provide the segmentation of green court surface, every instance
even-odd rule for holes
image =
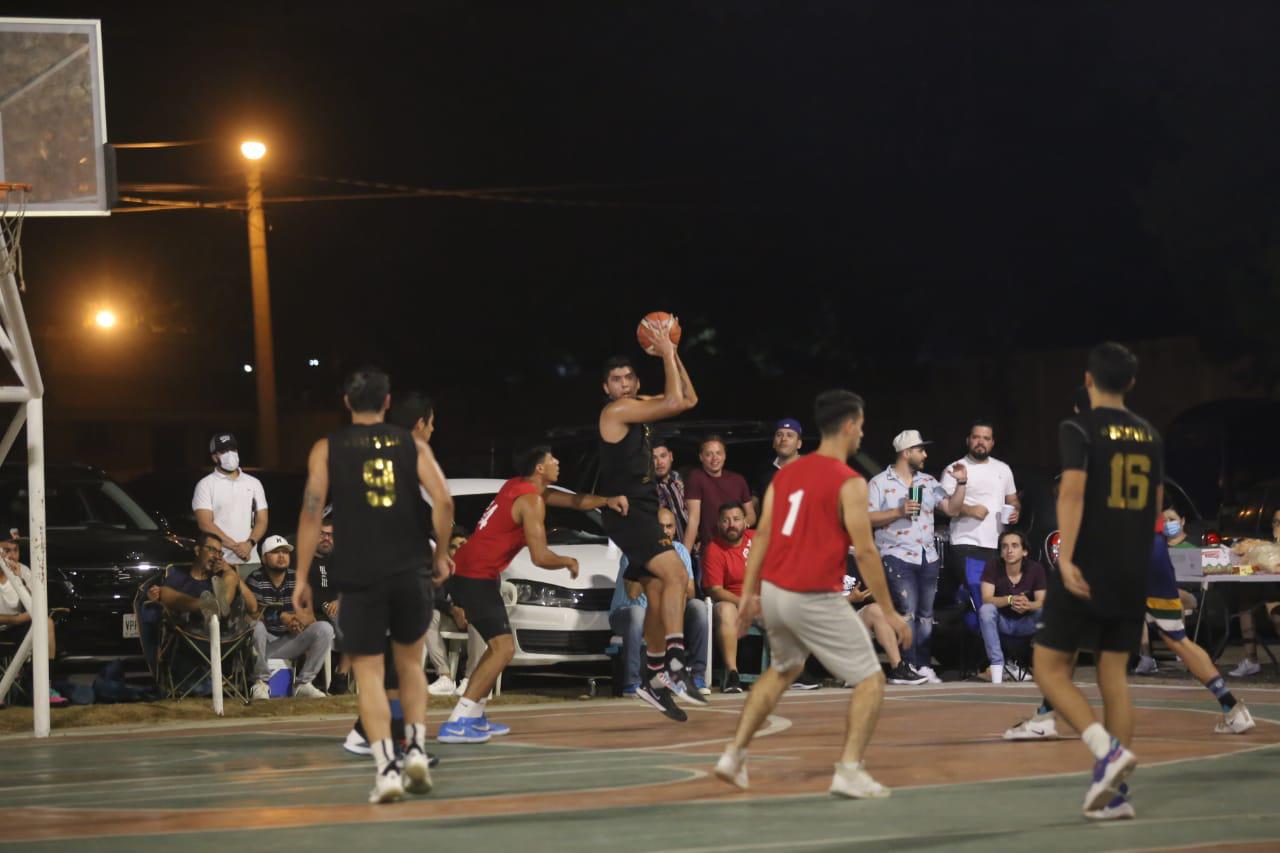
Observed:
[[[1136,692],[1139,724],[1135,748],[1143,762],[1131,781],[1138,820],[1104,824],[1086,822],[1079,813],[1089,759],[1077,738],[1010,744],[999,733],[1033,706],[1035,691],[1027,686],[963,684],[892,691],[867,760],[872,773],[895,790],[888,801],[842,801],[825,794],[850,693],[836,690],[786,697],[751,752],[752,791],[737,792],[710,776],[710,768],[736,721],[741,697],[719,697],[683,725],[669,723],[632,700],[611,700],[502,710],[514,733],[503,741],[474,746],[431,744],[442,758],[433,795],[379,807],[365,804],[372,763],[339,750],[347,720],[240,721],[232,724],[0,740],[5,768],[0,787],[7,819],[0,843],[28,850],[360,850],[373,845],[429,845],[434,849],[632,851],[939,849],[963,851],[1206,849],[1280,849],[1280,779],[1274,771],[1280,748],[1280,691],[1241,690],[1259,725],[1246,735],[1214,735],[1217,716],[1203,689],[1148,687]]]

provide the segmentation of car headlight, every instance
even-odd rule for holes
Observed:
[[[537,606],[578,608],[583,598],[582,591],[569,589],[545,583],[529,581],[513,581],[517,594],[517,603]]]

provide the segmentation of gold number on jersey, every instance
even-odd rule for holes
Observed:
[[[370,506],[377,508],[388,508],[393,506],[396,500],[394,460],[379,458],[366,460],[363,467],[363,479],[367,488],[366,498]]]
[[[1107,503],[1109,508],[1135,510],[1141,510],[1147,507],[1150,494],[1150,484],[1151,458],[1144,454],[1129,454],[1115,453],[1110,463],[1111,479],[1111,488]]]

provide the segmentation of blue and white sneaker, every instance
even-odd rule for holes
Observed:
[[[702,677],[694,676],[694,685],[698,693],[704,696],[709,696],[712,692]]]
[[[627,697],[635,696],[639,688],[639,684],[630,684],[623,687],[621,694],[622,696]]]
[[[1137,765],[1136,756],[1121,745],[1117,739],[1112,737],[1111,748],[1106,757],[1095,762],[1092,783],[1086,794],[1083,807],[1085,813],[1101,810],[1111,802],[1120,792],[1120,786]]]
[[[494,737],[506,735],[510,733],[510,727],[504,724],[492,722],[487,719],[487,714],[480,717],[471,719],[472,726],[475,731],[486,733]]]
[[[474,725],[478,718],[466,718],[442,723],[437,736],[437,740],[442,743],[485,743],[491,738],[490,732],[477,730]]]
[[[1119,792],[1101,809],[1085,812],[1085,818],[1096,821],[1104,821],[1128,819],[1132,819],[1137,815],[1127,798],[1129,791],[1128,785],[1122,783],[1119,787]]]

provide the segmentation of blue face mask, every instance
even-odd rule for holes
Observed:
[[[1182,533],[1183,528],[1180,522],[1172,520],[1166,520],[1164,529],[1164,533],[1167,538],[1175,538]]]

